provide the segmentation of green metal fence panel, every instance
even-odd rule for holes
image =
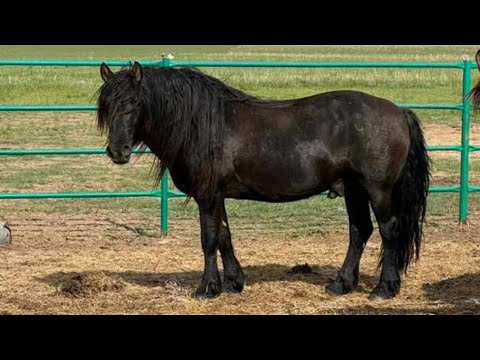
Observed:
[[[168,181],[168,173],[166,172],[163,176],[161,180],[161,217],[160,215],[161,225],[160,223],[162,233],[167,234],[168,230],[168,202],[169,198],[168,189],[169,188]]]
[[[29,156],[40,155],[44,156],[75,155],[103,155],[107,153],[105,148],[100,149],[90,148],[75,148],[69,149],[65,148],[63,149],[0,149],[0,155],[7,156]],[[148,150],[139,150],[137,149],[132,152],[135,153],[152,153]]]
[[[469,96],[472,86],[471,61],[464,61],[463,76],[463,92],[462,96],[463,100],[462,123],[461,142],[462,149],[461,154],[460,182],[459,221],[466,224],[468,213],[468,204],[469,182],[469,166],[470,144],[469,140],[470,132],[470,111],[471,109]]]
[[[53,193],[6,193],[0,194],[0,199],[60,199],[66,199],[70,198],[75,199],[98,198],[113,198],[136,197],[161,197],[161,191],[147,191],[129,192],[75,192]]]
[[[0,111],[5,112],[69,112],[94,111],[98,108],[94,105],[0,105]],[[404,108],[417,109],[447,110],[463,110],[463,103],[455,104],[426,104],[404,103],[397,103],[397,105]]]
[[[410,68],[451,69],[463,69],[465,63],[461,62],[433,62],[429,63],[425,62],[279,62],[269,61],[265,62],[251,61],[177,61],[166,58],[160,60],[148,60],[138,61],[145,66],[163,66],[167,67],[171,66],[198,67],[221,67],[246,68],[250,67],[257,68],[270,68],[274,67],[283,68]],[[103,63],[112,66],[125,67],[133,65],[133,61],[117,60],[12,60],[0,60],[0,66],[22,66],[43,67],[47,66],[70,67],[98,67]]]
[[[460,152],[461,156],[460,165],[460,186],[442,186],[432,187],[428,190],[433,193],[459,193],[459,222],[466,223],[468,216],[468,193],[480,193],[480,186],[470,186],[469,181],[469,153],[480,151],[480,146],[470,145],[470,120],[471,105],[468,95],[472,85],[472,71],[477,67],[473,61],[428,63],[418,62],[332,62],[328,63],[318,62],[273,62],[239,61],[176,61],[166,58],[161,60],[148,60],[139,62],[145,66],[176,67],[184,67],[260,68],[367,68],[440,69],[458,69],[463,71],[463,91],[461,103],[435,104],[397,103],[401,107],[415,109],[452,110],[462,111],[462,136],[460,145],[445,145],[429,146],[428,151],[451,151]],[[183,193],[169,190],[168,173],[161,178],[160,190],[154,191],[93,192],[35,193],[8,193],[0,194],[0,200],[15,199],[66,199],[144,197],[160,198],[161,202],[160,217],[160,227],[163,234],[168,233],[168,201],[173,198],[186,197]],[[72,149],[0,149],[0,156],[56,156],[79,155],[100,155],[105,154],[105,149],[82,148]],[[97,60],[0,60],[0,66],[61,67],[98,67],[105,61]],[[96,111],[96,105],[0,105],[0,112],[67,112]],[[110,66],[125,67],[133,65],[133,61],[117,60],[108,60],[104,62]],[[135,149],[135,153],[150,152]]]
[[[85,111],[96,111],[96,105],[0,105],[0,111],[9,112],[43,112],[72,111],[78,112]]]

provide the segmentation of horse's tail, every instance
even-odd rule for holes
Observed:
[[[405,165],[393,189],[393,210],[397,220],[398,241],[397,244],[397,263],[400,270],[406,271],[412,259],[418,260],[420,252],[423,236],[423,227],[426,211],[426,202],[428,194],[430,179],[430,160],[427,153],[424,136],[420,125],[420,121],[415,113],[407,109],[403,111],[410,130],[410,147]]]

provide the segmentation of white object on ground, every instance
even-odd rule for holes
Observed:
[[[10,228],[6,223],[2,222],[0,222],[0,245],[7,244],[11,242],[11,232]]]

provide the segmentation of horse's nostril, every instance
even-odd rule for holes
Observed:
[[[131,148],[131,146],[127,145],[125,145],[124,148],[124,150],[130,150]]]

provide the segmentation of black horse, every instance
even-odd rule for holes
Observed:
[[[473,105],[477,108],[480,106],[480,82],[472,89],[471,93],[470,93]],[[480,50],[478,50],[476,55],[476,59],[477,67],[479,70],[480,72]]]
[[[130,68],[114,73],[104,63],[101,67],[101,75],[104,81],[98,95],[98,127],[108,134],[107,154],[117,164],[128,164],[133,149],[137,146],[149,147],[159,160],[159,178],[167,168],[177,188],[196,201],[200,211],[201,241],[204,254],[205,268],[201,282],[195,294],[200,297],[215,297],[223,291],[241,292],[244,285],[244,273],[234,253],[224,202],[224,198],[245,199],[269,202],[288,202],[307,198],[328,190],[344,195],[350,223],[350,243],[346,260],[336,279],[327,289],[332,293],[345,294],[354,290],[358,283],[360,258],[373,229],[369,205],[373,208],[383,241],[381,280],[372,293],[372,298],[392,298],[399,292],[401,281],[400,272],[406,269],[413,258],[419,256],[429,183],[429,162],[419,121],[412,111],[401,109],[391,102],[359,92],[349,91],[331,92],[297,100],[267,101],[248,95],[194,69],[188,68],[144,68],[137,62]],[[223,287],[217,264],[217,249],[221,253],[224,269]]]

